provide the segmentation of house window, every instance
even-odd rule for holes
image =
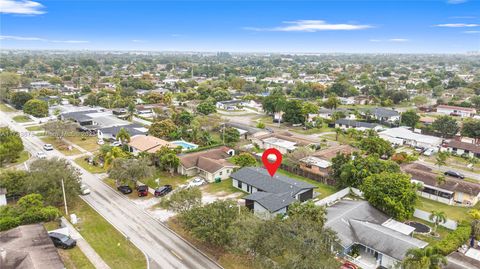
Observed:
[[[221,176],[223,172],[221,172],[223,171],[219,172],[220,177]]]
[[[251,193],[250,192],[250,185],[247,185],[247,192]]]
[[[240,188],[241,190],[242,186],[242,182],[240,181],[239,180],[237,185],[239,189]]]

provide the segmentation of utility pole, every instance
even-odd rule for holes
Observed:
[[[62,189],[64,201],[65,213],[68,218],[68,211],[66,198],[65,189],[63,177],[61,181],[62,185]]]

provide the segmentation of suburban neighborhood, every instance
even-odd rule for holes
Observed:
[[[328,269],[471,269],[480,267],[480,57],[478,51],[443,53],[404,52],[338,53],[263,52],[239,52],[227,50],[159,50],[142,47],[148,40],[131,41],[143,50],[90,49],[88,41],[7,36],[15,21],[53,16],[62,0],[52,6],[52,14],[43,12],[50,5],[29,1],[0,1],[1,19],[8,19],[1,31],[0,45],[0,269],[60,268],[123,268]],[[281,28],[243,27],[241,31],[250,31],[252,42],[260,35],[287,33],[313,34],[325,31],[352,31],[348,25],[313,20],[285,21]],[[44,42],[54,48],[15,47],[12,42]],[[133,7],[129,0],[124,3],[132,9],[177,4],[152,1]],[[398,38],[388,41],[372,39],[371,44],[411,42]],[[173,38],[189,42],[190,35],[168,34]],[[352,25],[370,32],[381,26]],[[429,28],[460,28],[461,23]],[[282,4],[296,10],[301,7],[288,1]],[[59,44],[73,44],[73,49],[59,49]],[[272,7],[272,11],[284,12],[281,7]],[[475,5],[462,2],[448,5]],[[412,1],[398,6],[419,4]],[[100,3],[88,0],[87,6]],[[37,13],[24,13],[33,8]]]

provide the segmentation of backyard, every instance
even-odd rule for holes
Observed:
[[[218,183],[210,183],[202,187],[202,190],[212,194],[216,194],[223,193],[228,195],[231,194],[237,193],[241,193],[243,192],[233,186],[231,177]]]
[[[322,199],[338,191],[338,189],[334,186],[332,186],[318,182],[314,180],[299,176],[289,172],[282,169],[278,169],[278,173],[282,174],[295,179],[309,183],[316,186],[317,187],[313,190],[321,194],[316,198]]]
[[[416,208],[429,212],[433,210],[441,211],[445,212],[446,217],[453,220],[459,221],[466,220],[470,220],[470,216],[468,214],[469,211],[474,208],[476,209],[480,208],[480,204],[478,204],[472,208],[466,207],[452,206],[421,197],[419,196],[416,204]]]

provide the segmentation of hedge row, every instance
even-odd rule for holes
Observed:
[[[471,235],[472,230],[470,224],[466,222],[462,222],[457,228],[457,229],[451,232],[444,238],[435,245],[438,249],[443,255],[447,255],[454,251],[456,251],[459,247],[467,242]]]

